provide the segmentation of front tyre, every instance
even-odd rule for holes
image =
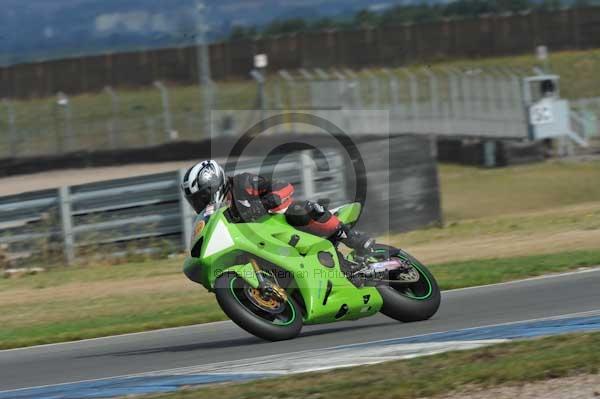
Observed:
[[[437,311],[440,305],[441,299],[441,295],[439,287],[434,277],[428,269],[412,256],[405,252],[400,250],[398,253],[393,255],[410,264],[419,274],[419,281],[410,284],[402,285],[378,285],[377,289],[382,297],[383,301],[383,305],[380,311],[387,316],[403,322],[410,322],[426,320],[432,317]]]
[[[256,336],[269,341],[277,341],[295,338],[300,332],[302,327],[302,317],[299,306],[290,296],[286,303],[281,303],[274,299],[264,298],[259,295],[258,290],[252,289],[247,282],[234,273],[225,273],[215,280],[215,291],[217,300],[221,308],[228,317],[241,328]]]

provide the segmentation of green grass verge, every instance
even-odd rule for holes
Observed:
[[[397,361],[377,365],[361,366],[324,372],[308,373],[241,384],[230,384],[155,396],[155,399],[182,399],[218,397],[222,399],[234,398],[238,399],[266,397],[291,399],[300,398],[356,399],[375,398],[379,399],[428,397],[470,387],[483,388],[512,383],[516,384],[583,374],[597,374],[600,366],[600,351],[591,349],[600,347],[600,333],[559,336],[520,342],[502,344],[480,349],[448,353],[409,360]]]
[[[0,291],[7,299],[13,294],[22,298],[7,304],[0,304],[0,349],[58,342],[216,321],[227,319],[219,309],[213,296],[200,287],[186,282],[177,261],[165,261],[160,264],[144,263],[129,265],[92,267],[70,270],[58,270],[30,277],[0,281]],[[550,273],[566,271],[600,264],[600,250],[590,251],[578,251],[546,255],[438,264],[430,266],[442,289],[448,289],[495,283]],[[69,296],[69,290],[80,285],[84,286],[79,294]],[[145,283],[146,288],[137,292],[135,284]],[[34,296],[34,301],[26,301],[28,295]],[[118,279],[121,288],[114,289]],[[86,285],[91,282],[95,285],[91,289]],[[126,289],[129,283],[132,290]]]
[[[0,349],[74,340],[223,320],[225,316],[216,304],[211,294],[187,280],[181,272],[182,258],[115,265],[100,265],[70,268],[58,267],[41,274],[8,279],[0,279],[0,323],[3,327],[0,331]]]
[[[454,165],[440,165],[439,171],[444,219],[450,223],[484,217],[487,225],[497,220],[492,218],[517,213],[524,213],[590,202],[600,201],[600,162],[571,162],[552,161],[548,162],[495,169],[484,169]],[[538,216],[538,222],[557,225],[562,221],[547,215],[543,219]],[[522,224],[517,222],[507,226],[512,228]],[[520,219],[525,215],[519,215]],[[533,217],[537,215],[526,215]]]
[[[41,266],[48,266],[48,272],[25,276],[18,278],[10,278],[0,279],[0,294],[8,290],[27,289],[42,291],[70,284],[93,283],[109,283],[120,281],[126,281],[130,279],[144,279],[156,277],[170,277],[181,274],[184,256],[173,259],[163,259],[111,264],[107,263],[88,263],[75,266],[53,265],[37,265]]]
[[[225,316],[217,305],[211,300],[204,301],[197,303],[183,303],[176,305],[161,303],[160,297],[156,306],[150,301],[143,301],[146,308],[129,306],[128,302],[134,298],[128,297],[115,298],[99,301],[95,301],[95,305],[104,306],[108,309],[108,314],[86,314],[82,312],[87,306],[76,309],[80,304],[53,304],[53,306],[62,306],[73,311],[72,315],[65,316],[63,321],[35,323],[3,328],[0,334],[0,349],[6,349],[60,342],[64,342],[136,332],[146,331],[225,320]],[[23,307],[17,307],[14,311],[27,312]]]
[[[497,283],[567,271],[590,266],[600,265],[600,250],[591,250],[589,251],[581,251],[565,252],[547,255],[536,255],[523,257],[492,259],[465,261],[431,265],[430,269],[439,282],[443,290]]]

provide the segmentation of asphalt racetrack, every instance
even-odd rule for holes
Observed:
[[[222,322],[59,344],[12,350],[0,351],[0,392],[9,390],[135,374],[139,373],[249,359],[263,356],[326,348],[342,345],[414,336],[573,314],[600,310],[600,268],[495,285],[463,289],[444,292],[440,311],[429,321],[405,324],[394,321],[382,315],[352,322],[343,322],[319,326],[305,327],[301,336],[294,340],[274,343],[266,342],[251,336],[230,322]]]

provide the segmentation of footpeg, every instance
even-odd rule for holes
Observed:
[[[400,259],[393,258],[384,261],[370,264],[366,267],[356,272],[354,275],[360,275],[369,278],[375,278],[379,279],[382,275],[393,273],[395,281],[410,283],[419,282],[420,276],[417,270],[412,266],[404,262]]]

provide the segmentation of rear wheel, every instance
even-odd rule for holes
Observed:
[[[287,340],[295,337],[299,334],[302,327],[302,317],[300,308],[290,296],[285,303],[273,297],[267,298],[262,296],[259,290],[253,288],[244,280],[234,273],[225,273],[215,280],[215,289],[217,301],[224,312],[234,323],[255,336],[272,341]]]
[[[377,289],[382,297],[383,301],[381,312],[387,316],[403,322],[409,322],[426,320],[432,317],[437,311],[440,305],[441,299],[441,294],[437,282],[429,270],[417,260],[406,252],[400,250],[392,256],[398,258],[409,265],[419,276],[418,282],[397,284],[391,283],[388,285],[378,285]],[[394,277],[390,275],[390,280]]]

